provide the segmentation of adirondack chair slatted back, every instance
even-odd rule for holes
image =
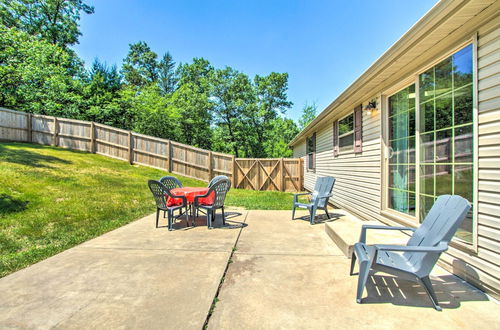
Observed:
[[[465,199],[456,195],[443,195],[438,197],[431,209],[422,223],[409,240],[407,246],[435,246],[441,242],[449,243],[465,218],[470,208],[470,203]],[[417,269],[432,267],[439,257],[439,254],[406,252],[404,254],[409,263]]]
[[[312,198],[313,198],[313,200],[318,196],[322,196],[330,194],[332,192],[335,181],[335,178],[331,177],[319,177],[316,182]],[[320,201],[319,207],[324,207],[326,206],[328,202],[328,198],[325,198]]]
[[[165,194],[167,193],[167,189],[161,182],[154,180],[148,180],[148,185],[154,197],[157,207],[158,208],[163,210],[167,209],[166,198]]]
[[[163,176],[159,181],[166,187],[170,190],[175,188],[182,187],[183,187],[182,182],[181,184],[180,180],[175,177],[171,176]]]
[[[215,191],[215,198],[213,206],[217,208],[220,207],[224,206],[224,202],[226,197],[226,195],[229,190],[231,185],[231,181],[228,179],[220,179],[220,180],[213,184],[211,188],[209,190],[208,195]]]

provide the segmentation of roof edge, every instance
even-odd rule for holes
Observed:
[[[352,83],[336,98],[312,121],[295,136],[287,145],[291,148],[304,138],[305,135],[315,127],[327,116],[334,110],[336,106],[349,96],[355,88],[370,79],[373,74],[375,69],[387,62],[391,62],[393,59],[398,57],[404,50],[404,46],[411,42],[417,33],[425,34],[425,31],[431,30],[436,22],[433,22],[437,15],[441,13],[447,9],[451,12],[456,6],[463,5],[470,1],[441,0],[430,9],[414,24],[390,47],[378,58]],[[450,5],[455,2],[455,6]]]

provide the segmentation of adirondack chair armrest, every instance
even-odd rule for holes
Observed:
[[[318,196],[318,200],[319,199],[329,198],[333,196],[333,194],[327,194],[329,195],[324,195]]]
[[[298,197],[301,196],[310,195],[313,193],[307,192],[305,193],[298,193],[294,194],[294,203],[298,202]]]
[[[407,227],[392,226],[374,225],[362,225],[361,233],[359,242],[364,243],[366,243],[366,231],[369,229],[388,230],[404,230],[415,231],[416,229],[417,228]]]
[[[388,245],[378,244],[374,245],[377,250],[380,251],[385,251],[408,252],[429,252],[440,253],[445,251],[449,248],[447,243],[441,243],[436,246],[410,246],[392,245]]]

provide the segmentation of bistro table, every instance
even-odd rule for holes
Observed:
[[[189,205],[189,208],[193,217],[193,223],[192,221],[193,227],[195,222],[194,215],[194,200],[196,196],[205,195],[210,189],[206,187],[181,187],[177,188],[171,189],[171,193],[176,196],[183,195],[185,196],[187,201]],[[199,199],[200,203],[208,204],[212,204],[214,201],[214,196],[212,193],[211,196]],[[182,200],[168,197],[167,204],[174,205],[178,203],[182,203]],[[189,213],[188,215],[188,223],[189,221]]]

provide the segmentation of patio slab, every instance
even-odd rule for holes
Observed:
[[[208,324],[210,329],[343,328],[488,328],[499,328],[500,307],[480,291],[436,266],[432,279],[444,312],[435,311],[421,286],[380,274],[370,277],[363,304],[355,304],[357,277],[348,275],[350,262],[328,237],[323,224],[310,225],[304,220],[290,221],[291,211],[233,211],[228,220],[233,226],[221,228],[219,219],[214,230],[208,230],[200,217],[195,228],[186,228],[183,222],[177,225],[178,230],[170,232],[165,228],[154,229],[154,214],[144,218],[22,270],[0,279],[0,328],[129,328],[202,329],[235,243],[236,247],[218,298],[218,302]]]
[[[224,228],[209,230],[204,226],[186,229],[179,225],[180,230],[169,232],[166,228],[154,229],[154,215],[146,217],[10,275],[0,279],[0,328],[35,328],[39,329],[58,328],[150,328],[201,329],[204,323],[236,239],[241,229],[237,225],[245,220],[246,212],[241,212],[230,221],[235,225],[232,229]]]
[[[287,211],[250,211],[247,219],[248,227],[243,230],[238,243],[238,248],[228,269],[224,283],[218,296],[219,300],[209,322],[210,329],[294,329],[317,328],[323,329],[336,328],[404,329],[423,328],[500,328],[497,315],[500,315],[500,305],[490,301],[485,294],[439,267],[435,268],[432,278],[438,297],[444,310],[440,313],[434,310],[423,288],[415,283],[398,279],[379,273],[370,278],[362,305],[355,302],[357,277],[348,275],[350,262],[340,250],[336,253],[319,253],[315,248],[328,238],[323,225],[310,226],[307,222],[292,222]],[[257,228],[267,228],[270,236],[278,239],[259,238],[258,232],[252,233]],[[296,229],[303,224],[309,228]],[[276,233],[278,226],[282,231]]]
[[[307,211],[297,210],[296,215],[297,219],[292,221],[291,218],[291,211],[268,211],[252,210],[247,217],[246,225],[248,225],[242,232],[237,247],[237,253],[264,254],[305,255],[315,255],[319,256],[330,255],[343,255],[342,251],[336,247],[325,233],[324,224],[320,223],[312,225],[306,219]],[[331,212],[332,221],[337,218],[337,213]]]

